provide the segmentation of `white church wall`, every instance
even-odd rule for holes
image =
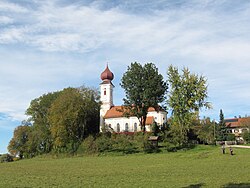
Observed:
[[[165,123],[166,123],[166,119],[167,113],[162,111],[156,112],[158,111],[152,111],[147,113],[149,114],[146,116],[153,116],[154,117],[154,121],[159,125],[161,125]]]
[[[125,118],[127,117],[122,117],[118,118],[111,118],[105,119],[105,124],[109,126],[116,132],[130,132],[139,131],[141,130],[139,124],[140,126],[139,121],[136,117]],[[135,130],[135,123],[137,127],[137,130]],[[118,131],[117,126],[119,123],[119,129]],[[126,126],[127,123],[127,128]]]

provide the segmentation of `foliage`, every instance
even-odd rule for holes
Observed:
[[[91,134],[96,135],[99,130],[99,110],[100,106],[99,101],[99,93],[95,90],[83,86],[79,88],[67,88],[61,91],[45,94],[31,101],[30,105],[25,114],[30,115],[28,120],[23,122],[23,124],[15,129],[14,135],[9,144],[8,149],[13,155],[18,155],[22,158],[23,154],[27,159],[34,156],[51,152],[53,147],[56,152],[75,153],[84,138]]]
[[[52,128],[50,128],[53,141],[53,146],[56,150],[60,151],[64,150],[65,147],[69,149],[73,152],[77,151],[78,146],[88,134],[93,133],[97,133],[99,116],[97,115],[99,112],[99,106],[94,97],[90,95],[90,96],[87,95],[83,97],[79,90],[74,88],[68,88],[64,89],[52,105],[49,111],[49,122]]]
[[[91,135],[85,139],[82,143],[78,149],[78,151],[79,153],[81,149],[81,152],[83,152],[87,154],[93,154],[98,152],[98,149],[95,142],[95,138]]]
[[[227,134],[227,138],[226,136],[227,141],[235,141],[235,135],[233,134]]]
[[[34,123],[33,124],[32,137],[30,141],[31,142],[33,143],[34,150],[36,150],[35,152],[39,154],[43,153],[47,153],[51,151],[52,147],[52,140],[51,136],[50,127],[51,126],[48,119],[49,110],[54,101],[57,99],[61,92],[62,91],[58,91],[56,92],[48,93],[41,96],[31,101],[29,108],[26,111],[26,115],[30,116],[29,121]]]
[[[227,139],[227,129],[224,119],[224,115],[222,109],[220,109],[220,114],[219,116],[220,118],[218,126],[217,140],[222,141],[226,141]]]
[[[152,122],[154,123],[151,125],[152,132],[155,136],[159,134],[160,132],[160,128],[156,122]]]
[[[244,131],[242,135],[243,138],[246,143],[250,143],[250,132],[248,131]]]
[[[14,156],[19,155],[20,158],[23,158],[23,156],[28,157],[29,157],[29,155],[28,140],[30,132],[30,127],[26,125],[21,125],[16,128],[15,128],[13,137],[10,141],[8,147],[9,152]]]
[[[123,99],[125,106],[124,114],[128,116],[132,115],[137,117],[139,121],[142,128],[143,132],[145,132],[145,126],[147,113],[149,107],[155,107],[156,110],[159,110],[159,103],[163,102],[165,98],[165,94],[167,89],[167,85],[164,81],[162,75],[158,73],[157,67],[152,63],[146,63],[144,66],[136,62],[130,65],[127,70],[124,74],[121,80],[121,87],[125,90],[126,98]]]
[[[167,102],[172,112],[172,123],[171,127],[172,131],[171,131],[173,135],[179,137],[177,141],[179,145],[187,143],[187,134],[193,120],[197,118],[199,113],[198,113],[200,109],[204,107],[207,108],[211,108],[210,103],[206,101],[208,96],[207,91],[207,85],[205,77],[190,73],[189,69],[185,67],[182,71],[182,74],[180,74],[177,68],[171,65],[168,69],[168,83],[170,88]]]
[[[216,124],[215,122],[210,120],[210,118],[204,118],[201,122],[200,128],[198,130],[198,137],[203,143],[210,144],[214,144],[215,142],[215,132]]]
[[[184,144],[182,143],[187,143],[188,140],[187,133],[185,134],[181,131],[183,130],[180,124],[175,121],[172,121],[171,124],[170,130],[167,135],[167,140],[171,143],[177,148],[181,147]]]
[[[127,154],[143,152],[150,153],[155,152],[159,152],[160,150],[149,142],[148,143],[148,138],[150,134],[146,133],[142,134],[143,133],[137,133],[132,135],[124,134],[112,134],[111,137],[101,133],[96,138],[91,135],[84,140],[78,149],[77,153],[81,155],[84,154],[98,154],[111,152],[112,153],[123,154]]]
[[[250,183],[249,177],[250,159],[250,150],[234,148],[235,155],[231,157],[227,150],[225,155],[221,154],[220,147],[208,146],[199,146],[194,149],[185,151],[180,151],[172,153],[144,154],[136,154],[120,156],[109,155],[103,156],[89,156],[54,159],[48,158],[35,158],[28,160],[23,160],[16,163],[1,163],[0,166],[2,173],[0,173],[0,187],[224,187],[229,184],[237,186],[237,185],[244,184],[249,187]]]
[[[4,154],[0,156],[0,163],[7,162],[12,162],[13,160],[13,156],[12,156],[9,154]]]
[[[130,135],[122,134],[117,134],[112,137],[113,147],[113,151],[125,153],[125,154],[134,153],[136,149],[135,144],[132,139],[133,139]]]

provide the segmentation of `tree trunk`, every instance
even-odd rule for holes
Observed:
[[[144,134],[146,131],[146,126],[145,128],[146,124],[146,116],[142,118],[142,127],[143,129],[142,130]]]

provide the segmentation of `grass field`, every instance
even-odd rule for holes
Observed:
[[[145,154],[136,154],[120,156],[91,156],[56,159],[44,158],[37,158],[9,163],[0,163],[0,187],[191,187],[225,187],[229,188],[234,187],[250,187],[250,149],[242,149],[240,148],[234,149],[236,155],[232,156],[228,154],[222,155],[219,147],[205,146],[199,146],[194,149],[186,151],[180,151],[173,153]]]

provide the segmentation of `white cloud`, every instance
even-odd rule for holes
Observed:
[[[13,23],[13,19],[9,18],[11,17],[4,16],[0,16],[0,25],[10,24]]]
[[[248,78],[248,74],[250,56],[249,52],[250,46],[249,27],[250,8],[249,4],[235,6],[234,2],[222,1],[191,1],[181,4],[165,1],[150,4],[141,2],[120,4],[105,8],[106,3],[101,1],[94,1],[88,5],[81,2],[64,4],[57,1],[33,1],[31,6],[20,5],[6,2],[0,2],[0,10],[4,11],[8,16],[0,16],[0,23],[13,24],[0,29],[0,43],[11,49],[10,45],[20,46],[16,50],[25,47],[31,54],[33,50],[37,54],[32,57],[24,50],[24,54],[18,53],[17,58],[4,57],[5,67],[2,71],[2,91],[7,91],[0,94],[1,99],[5,99],[5,103],[0,105],[0,111],[19,114],[31,99],[47,90],[59,88],[56,84],[63,86],[62,82],[74,84],[81,82],[76,80],[81,78],[80,74],[89,75],[89,70],[93,70],[92,75],[98,77],[91,80],[98,80],[100,68],[95,70],[95,62],[115,61],[118,65],[113,66],[117,72],[122,73],[130,61],[154,61],[164,74],[168,65],[172,63],[181,67],[186,66],[190,67],[193,71],[204,74],[209,80],[211,99],[216,99],[218,89],[222,88],[228,95],[228,99],[237,98],[237,102],[241,103],[249,95],[230,92],[232,88]],[[18,88],[26,94],[20,94],[20,103],[15,102],[18,100],[13,88]],[[250,93],[246,83],[241,87],[245,93]],[[61,77],[65,73],[68,79],[74,78],[74,81],[66,81]],[[12,52],[1,51],[10,56]],[[18,112],[12,109],[18,109],[18,106],[22,106]],[[82,72],[77,68],[80,64],[82,68]],[[12,96],[8,101],[5,96]],[[10,77],[6,74],[16,75]],[[53,87],[48,86],[53,82]],[[6,85],[7,81],[12,84]],[[39,87],[41,84],[45,89]],[[64,54],[68,54],[59,59]],[[67,56],[67,60],[62,58]]]
[[[0,12],[9,12],[20,13],[24,13],[28,11],[27,9],[17,4],[5,1],[1,1],[0,4]]]

